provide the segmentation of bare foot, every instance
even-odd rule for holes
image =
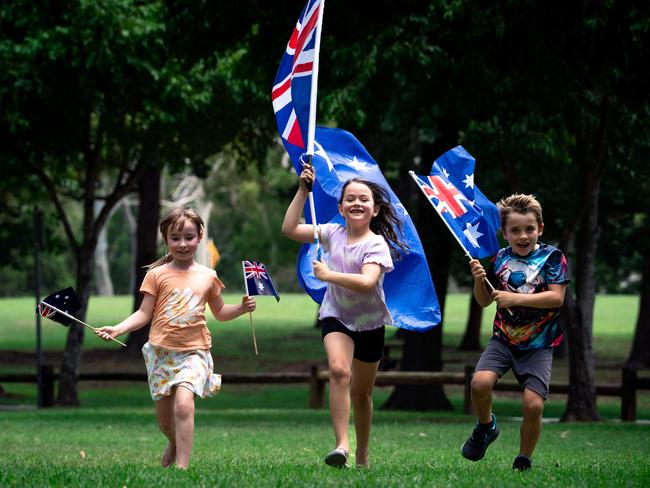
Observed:
[[[176,454],[176,449],[175,444],[170,443],[166,447],[161,458],[161,463],[162,467],[167,468],[175,462]]]
[[[369,468],[368,455],[368,451],[359,451],[357,450],[355,454],[355,464],[357,468]]]

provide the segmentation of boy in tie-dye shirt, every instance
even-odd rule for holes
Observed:
[[[532,195],[515,194],[500,201],[497,205],[500,211],[501,230],[509,245],[499,251],[486,272],[478,260],[470,260],[470,266],[474,280],[474,297],[483,308],[495,301],[497,305],[493,329],[493,337],[478,361],[472,381],[472,403],[478,415],[478,421],[471,435],[461,448],[461,454],[469,460],[477,461],[483,458],[488,447],[500,434],[492,406],[491,393],[498,379],[511,369],[523,389],[523,415],[519,452],[513,463],[513,469],[525,470],[531,468],[531,458],[540,435],[543,406],[548,393],[553,355],[551,350],[563,340],[558,321],[568,279],[566,260],[562,252],[553,246],[539,242],[544,229],[541,205]]]

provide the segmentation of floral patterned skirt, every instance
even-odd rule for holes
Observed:
[[[182,384],[202,398],[212,396],[220,390],[221,384],[221,375],[213,372],[213,360],[209,350],[181,351],[172,351],[152,345],[148,341],[142,349],[147,371],[151,396],[153,400],[159,400],[171,394],[172,387]]]

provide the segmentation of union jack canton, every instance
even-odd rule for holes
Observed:
[[[279,295],[275,289],[270,276],[263,263],[256,261],[242,261],[246,293],[248,296],[259,295],[270,295],[275,296],[277,302],[280,300]]]
[[[322,7],[322,0],[309,0],[303,10],[288,43],[275,79],[272,94],[272,99],[278,130],[285,145],[290,144],[304,151],[306,147],[310,108],[310,99],[316,39],[316,30],[319,12]]]

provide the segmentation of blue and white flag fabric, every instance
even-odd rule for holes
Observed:
[[[429,176],[411,175],[427,198],[469,256],[479,259],[496,254],[500,248],[497,235],[500,225],[498,208],[480,190],[474,182],[475,159],[460,145],[441,155],[433,164]]]
[[[297,22],[286,48],[274,81],[272,92],[272,100],[278,128],[283,144],[287,147],[291,146],[304,152],[307,146],[312,84],[312,78],[314,70],[314,60],[317,59],[316,46],[319,13],[322,8],[322,0],[308,0]]]
[[[243,272],[246,291],[246,295],[250,296],[259,295],[273,295],[279,303],[280,298],[273,284],[270,276],[264,264],[258,261],[242,261]]]
[[[387,304],[395,325],[401,328],[418,331],[430,330],[441,321],[440,309],[423,248],[414,225],[406,210],[389,186],[377,164],[359,141],[350,133],[340,129],[317,127],[316,131],[312,164],[316,174],[316,181],[314,185],[314,198],[318,223],[339,223],[344,225],[344,221],[338,210],[338,200],[344,183],[350,178],[357,177],[379,184],[387,190],[402,226],[401,240],[408,245],[409,251],[394,262],[394,270],[385,275],[383,285]],[[327,284],[314,277],[312,263],[316,255],[316,245],[306,244],[301,247],[298,259],[298,279],[304,290],[318,303],[322,303]],[[303,170],[300,161],[301,152],[296,148],[290,148],[289,153],[298,174]]]

